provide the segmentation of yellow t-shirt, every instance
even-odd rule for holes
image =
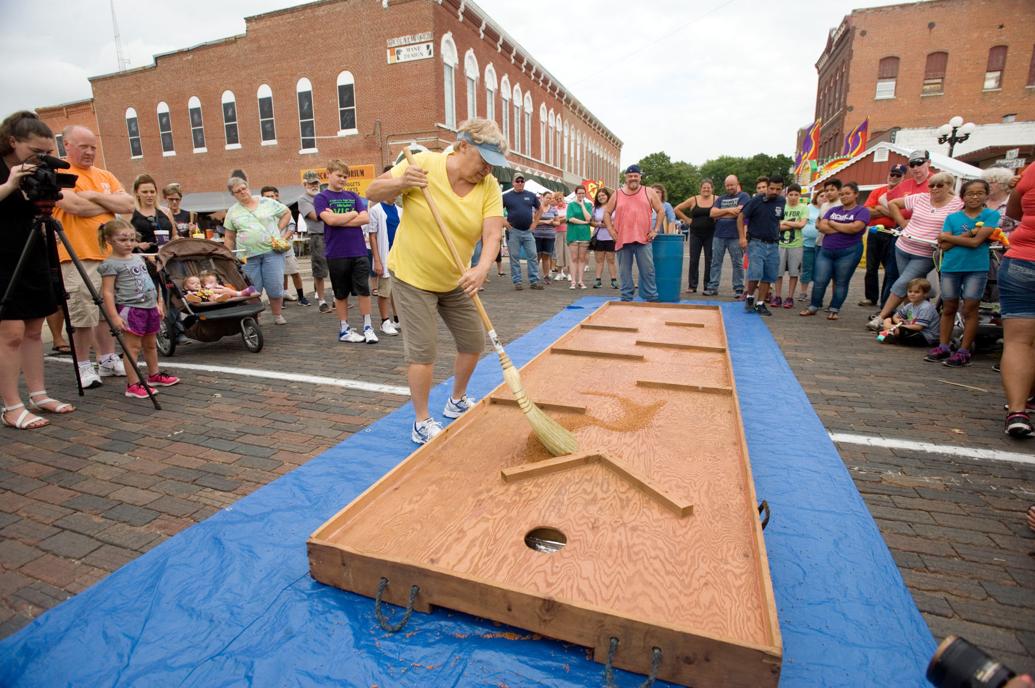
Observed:
[[[402,281],[418,288],[434,292],[448,292],[456,289],[460,274],[446,244],[439,231],[421,190],[415,188],[404,194],[402,219],[388,257],[388,268]],[[423,152],[414,156],[417,165],[427,171],[430,192],[463,261],[469,263],[476,244],[482,237],[483,221],[488,218],[503,216],[501,188],[495,177],[488,175],[462,199],[454,192],[449,182],[446,169],[447,154],[433,152]],[[404,159],[389,172],[395,178],[401,177],[408,165]]]
[[[110,249],[102,251],[98,242],[98,230],[102,224],[115,218],[115,214],[105,213],[90,217],[84,217],[73,215],[64,211],[59,207],[55,207],[54,216],[62,225],[73,249],[81,260],[104,260],[110,253]],[[86,170],[73,165],[70,169],[63,171],[78,176],[74,192],[93,191],[105,193],[117,193],[125,190],[112,173],[97,167]],[[63,245],[59,243],[58,248],[60,261],[67,262],[71,260]]]

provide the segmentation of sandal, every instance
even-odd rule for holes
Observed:
[[[61,402],[55,399],[48,397],[46,390],[42,390],[34,392],[30,392],[28,404],[32,410],[58,414],[65,414],[70,413],[76,410],[74,406],[68,403]],[[44,399],[37,400],[32,397],[44,396]]]
[[[811,317],[817,315],[817,312],[807,308],[798,314],[803,317]]]
[[[57,355],[62,355],[71,354],[71,348],[68,344],[60,345],[55,344],[52,348],[51,353]]]
[[[26,410],[24,404],[20,403],[10,407],[3,406],[0,415],[0,421],[4,426],[15,428],[20,430],[29,429],[29,430],[43,428],[50,424],[48,420],[35,415]],[[7,420],[6,413],[10,411],[15,411],[18,409],[23,409],[16,419],[13,423]]]
[[[835,321],[839,319],[839,315],[837,311],[830,311],[827,316],[828,321]]]

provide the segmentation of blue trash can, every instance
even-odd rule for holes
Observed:
[[[660,234],[653,239],[653,255],[658,295],[661,302],[675,303],[679,302],[683,271],[683,258],[684,242],[681,234]]]

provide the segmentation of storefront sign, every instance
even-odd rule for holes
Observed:
[[[363,164],[359,165],[349,165],[349,173],[345,188],[360,195],[365,197],[367,189],[375,177],[375,166],[372,164]],[[305,168],[300,170],[300,180],[304,181],[304,177],[307,172],[315,172],[319,177],[321,186],[325,186],[328,182],[328,176],[325,168]]]
[[[431,41],[433,40],[433,36],[432,32],[425,32],[413,35],[406,35],[387,39],[387,47],[392,48],[400,46]]]
[[[390,48],[387,51],[387,63],[392,64],[420,60],[429,59],[434,56],[433,42],[427,42],[414,45],[409,45]]]
[[[1020,169],[1024,167],[1026,162],[1026,158],[1018,158],[1007,158],[996,160],[994,166],[1012,169]]]

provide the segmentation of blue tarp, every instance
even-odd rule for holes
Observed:
[[[589,686],[602,684],[602,666],[589,659],[585,648],[531,636],[523,631],[446,610],[414,615],[405,631],[391,637],[379,629],[370,599],[318,584],[309,577],[305,541],[314,530],[409,454],[412,406],[406,405],[296,470],[167,541],[0,643],[0,685],[7,686],[351,686]],[[738,303],[723,308],[757,492],[772,508],[772,519],[765,533],[784,646],[781,687],[924,686],[923,672],[935,644],[841,459],[761,318],[744,313]],[[586,297],[506,347],[517,366],[525,363],[604,301]],[[472,393],[481,397],[502,381],[495,354],[481,360],[471,384]],[[442,405],[449,389],[446,382],[432,390],[432,408]],[[619,686],[639,685],[643,677],[618,671]],[[777,408],[781,423],[770,422]]]

